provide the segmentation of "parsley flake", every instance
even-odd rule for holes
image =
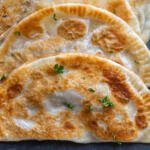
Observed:
[[[53,20],[57,21],[57,18],[55,12],[52,17],[53,19]]]
[[[6,75],[4,74],[0,76],[0,81],[4,80],[6,77]]]
[[[20,36],[22,34],[18,31],[14,32],[15,35]]]
[[[136,65],[137,64],[141,64],[139,62],[135,60]]]
[[[117,140],[115,136],[113,136],[113,139],[114,143],[119,144],[117,145],[122,145],[122,143],[121,142]]]
[[[89,105],[88,107],[89,111],[93,111],[93,105]]]
[[[91,88],[89,88],[88,91],[91,92],[95,92],[95,90]]]
[[[64,73],[64,66],[56,64],[55,63],[54,69],[55,73],[60,74]]]
[[[100,102],[102,102],[104,107],[107,107],[114,106],[114,103],[110,101],[109,97],[107,96],[103,97],[105,98],[100,99]]]
[[[129,53],[129,49],[125,49],[126,53]]]
[[[63,104],[68,108],[72,110],[74,107],[74,105],[68,102],[64,102]]]

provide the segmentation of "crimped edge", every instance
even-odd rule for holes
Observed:
[[[10,33],[7,38],[5,42],[0,49],[0,57],[1,57],[7,52],[8,48],[11,44],[13,41],[14,36],[13,32],[17,31],[20,28],[32,20],[41,21],[42,19],[43,18],[55,12],[55,13],[59,12],[68,14],[75,15],[82,17],[89,17],[89,18],[101,20],[109,24],[117,26],[122,32],[126,38],[128,42],[129,53],[133,56],[133,58],[139,62],[140,77],[143,79],[144,83],[148,86],[150,86],[150,53],[148,49],[144,43],[138,36],[123,20],[116,16],[106,10],[94,7],[94,6],[82,4],[73,4],[69,3],[71,4],[65,4],[57,5],[42,9],[32,14],[28,17],[24,19],[14,27],[14,28]]]
[[[45,64],[49,63],[56,60],[60,58],[64,58],[73,57],[79,56],[83,58],[83,56],[85,60],[92,62],[103,62],[110,65],[115,68],[117,68],[126,75],[126,79],[128,84],[131,85],[132,89],[136,94],[142,98],[145,104],[145,108],[147,113],[146,114],[149,124],[148,128],[143,131],[144,135],[140,138],[134,141],[130,141],[133,142],[150,143],[150,139],[149,136],[147,140],[147,138],[142,138],[146,135],[147,136],[149,135],[150,131],[150,110],[149,112],[150,104],[150,92],[147,88],[145,84],[143,82],[135,73],[120,65],[108,59],[94,55],[85,54],[81,53],[63,53],[56,55],[52,56],[50,55],[46,57],[41,58],[32,62],[28,62],[23,65],[20,67],[16,69],[10,74],[10,79],[16,72],[19,72],[19,70],[24,70],[28,71],[30,67],[35,67],[37,68],[39,64],[42,66]],[[77,141],[73,141],[78,143],[80,143]],[[7,79],[8,81],[9,79],[9,78]]]

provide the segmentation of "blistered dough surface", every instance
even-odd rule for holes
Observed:
[[[134,74],[129,72],[124,68],[106,59],[94,56],[79,54],[65,54],[56,56],[44,58],[25,65],[16,70],[6,81],[0,85],[0,90],[1,100],[0,107],[1,111],[0,122],[0,128],[3,129],[0,138],[8,140],[33,139],[47,139],[68,140],[87,143],[88,142],[113,141],[117,140],[122,141],[138,141],[142,140],[142,135],[145,131],[149,132],[149,117],[147,107],[147,103],[149,106],[149,101],[143,101],[148,98],[148,95],[143,98],[143,94],[148,94],[148,90],[139,78]],[[54,66],[57,64],[64,66],[64,73],[59,74],[55,71]],[[113,105],[105,105],[101,100],[107,97]],[[140,95],[134,84],[140,84],[139,88],[144,89]],[[134,83],[130,78],[137,80]],[[93,91],[89,90],[91,87]]]

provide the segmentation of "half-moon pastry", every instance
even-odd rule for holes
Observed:
[[[1,0],[0,3],[0,34],[1,34],[5,31],[30,14],[42,8],[44,8],[52,5],[66,3],[79,3],[90,4],[98,7],[103,8],[111,12],[120,17],[125,21],[139,34],[141,33],[140,26],[138,20],[136,16],[132,10],[128,2],[125,1],[127,0],[41,0],[14,0]]]
[[[119,18],[105,10],[88,5],[75,4],[59,5],[52,7],[46,8],[39,11],[26,18],[9,31],[8,35],[5,39],[0,48],[0,75],[6,74],[8,76],[11,71],[18,67],[22,64],[28,61],[31,61],[44,56],[48,54],[56,54],[60,53],[73,52],[77,53],[80,52],[85,53],[94,54],[111,59],[128,68],[132,70],[141,77],[146,85],[150,87],[150,53],[143,41],[142,41],[126,23]]]
[[[12,141],[30,139],[36,139],[41,140],[45,139],[62,140],[68,140],[83,143],[108,141],[137,142],[150,142],[150,93],[140,78],[130,71],[118,64],[107,59],[96,56],[81,54],[62,54],[57,56],[46,57],[24,65],[14,71],[0,86],[0,140],[7,140]]]
[[[150,0],[129,0],[130,2],[130,6],[131,4],[132,9],[135,13],[139,21],[140,25],[141,33],[143,33],[139,36],[145,41],[145,43],[149,41],[150,39]]]

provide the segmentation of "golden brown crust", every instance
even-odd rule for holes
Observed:
[[[107,27],[105,27],[99,31],[98,31],[94,33],[93,34],[91,40],[93,44],[97,45],[101,48],[105,50],[107,52],[118,52],[123,51],[126,47],[127,42],[126,39],[119,29],[117,31],[116,28],[118,27],[109,26]]]
[[[132,97],[131,96],[131,92],[130,94],[131,89],[129,87],[126,83],[125,80],[125,76],[121,74],[118,74],[118,71],[115,72],[113,68],[110,71],[110,67],[109,69],[105,69],[104,68],[103,73],[106,78],[106,81],[110,86],[111,89],[114,94],[115,97],[118,98],[119,101],[123,103],[128,103],[129,101]]]
[[[148,123],[146,118],[143,114],[143,116],[136,116],[135,120],[137,125],[140,129],[145,129],[148,125]]]
[[[1,34],[5,31],[7,30],[12,26],[18,22],[23,18],[29,14],[30,14],[32,9],[31,6],[32,8],[31,0],[28,0],[28,2],[24,0],[18,0],[14,1],[10,0],[2,0],[0,4],[0,23],[1,25],[0,30],[0,34]]]
[[[148,118],[149,121],[150,119],[150,110],[149,112],[150,108],[150,93],[147,93],[143,95],[143,98],[145,102],[145,110],[147,114]]]
[[[32,24],[31,26],[32,26],[32,30],[31,27],[25,29],[20,30],[23,31],[21,33],[25,36],[32,39],[39,38],[41,37],[39,36],[42,36],[43,31],[42,27],[35,25]]]
[[[64,123],[64,128],[70,130],[74,130],[75,128],[73,124],[71,122],[67,121]]]
[[[132,73],[128,71],[124,68],[106,59],[95,56],[83,54],[62,54],[60,55],[41,59],[29,64],[23,66],[16,70],[4,83],[0,85],[0,94],[6,101],[0,101],[4,120],[1,125],[4,132],[8,131],[10,137],[17,139],[21,138],[64,139],[72,140],[74,138],[82,139],[86,132],[89,132],[95,135],[98,139],[109,140],[113,140],[114,137],[119,140],[126,141],[131,141],[137,139],[142,131],[148,129],[149,123],[147,112],[148,110],[144,109],[147,103],[144,99],[143,95],[138,93],[131,83],[129,77],[132,77]],[[59,103],[57,105],[56,101],[59,101],[59,96],[52,105],[51,109],[48,111],[44,101],[52,102],[56,92],[64,92],[68,90],[76,90],[84,96],[81,101],[71,101],[73,96],[70,97],[69,102],[71,103],[75,102],[74,107],[71,109],[63,105],[65,97],[61,98]],[[103,83],[107,84],[109,88],[109,98],[114,104],[114,106],[108,107],[104,107],[103,103],[99,100],[106,95],[102,92],[97,91],[93,92],[89,92],[88,87],[92,86],[95,90],[98,84],[102,84]],[[135,113],[135,117],[131,119],[128,109],[124,108],[130,102],[135,104],[137,109]],[[55,64],[62,64],[67,71],[60,75],[56,74],[54,67]],[[28,128],[16,123],[16,119],[20,119],[31,123]],[[141,81],[142,90],[147,96],[149,99],[149,92]],[[127,99],[124,104],[116,95],[120,95],[126,99]],[[134,75],[134,78],[138,83],[140,79]],[[92,105],[93,110],[89,110],[89,105]],[[115,91],[110,89],[115,86]],[[56,112],[50,111],[54,108]],[[31,113],[29,110],[33,110],[36,110]],[[4,134],[1,138],[6,138]],[[118,119],[117,115],[122,116]],[[118,88],[116,85],[119,85],[120,91]],[[10,97],[7,95],[11,92]],[[61,111],[57,111],[59,107]],[[10,92],[7,91],[11,88]],[[118,76],[115,79],[114,76]],[[9,98],[13,98],[10,101]],[[102,90],[101,88],[97,90]]]
[[[22,86],[18,84],[14,84],[16,85],[10,85],[12,86],[8,87],[7,92],[8,99],[14,98],[15,97],[20,94],[21,90],[22,90]]]
[[[126,4],[124,0],[118,0],[120,1],[116,0],[110,0],[108,5],[107,9],[124,20],[128,21],[127,22],[131,20],[131,14],[129,10],[129,7],[128,9],[124,9],[126,8]]]
[[[115,114],[113,111],[114,108],[110,108],[106,110],[108,111],[104,111],[103,114],[99,114],[89,113],[87,111],[83,112],[82,113],[84,120],[89,129],[92,130],[98,137],[102,137],[104,139],[109,140],[107,139],[111,140],[115,137],[120,140],[131,140],[131,134],[133,139],[135,137],[137,136],[137,132],[136,128],[135,128],[133,123],[127,119],[127,114],[126,114],[123,112],[118,111],[114,110],[118,113],[121,113],[126,119],[123,120],[125,121],[120,121],[120,122],[115,120],[114,118]],[[98,124],[99,122],[107,125],[105,129],[104,127]]]
[[[81,20],[74,20],[76,19],[72,20],[74,19],[68,19],[70,20],[63,21],[59,26],[57,30],[58,34],[59,35],[67,40],[74,40],[82,38],[86,33],[87,28],[85,23],[80,21]]]

